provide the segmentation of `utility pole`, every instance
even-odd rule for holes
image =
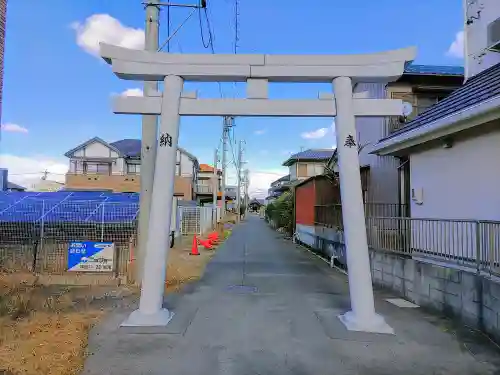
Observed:
[[[222,208],[222,216],[224,217],[226,213],[226,189],[227,153],[227,144],[229,136],[229,131],[232,125],[233,118],[229,116],[225,116],[223,122],[222,146],[222,162],[221,160],[222,168],[222,184],[221,188],[222,192],[222,200],[221,204]]]
[[[248,198],[249,180],[249,170],[247,169],[245,169],[244,174],[244,202],[245,212],[244,216],[246,217],[246,215],[248,207]]]
[[[138,225],[138,244],[135,275],[136,283],[142,281],[143,272],[146,248],[148,239],[148,233],[153,185],[155,164],[157,149],[158,117],[155,115],[142,115],[141,157],[140,196],[139,224]],[[178,4],[161,2],[160,0],[145,0],[146,15],[145,26],[145,51],[156,52],[160,50],[159,45],[159,27],[160,7],[166,6],[168,11],[167,22],[168,35],[165,43],[169,52],[170,50],[170,40],[198,8],[206,8],[206,1],[202,0],[195,4]],[[170,6],[177,7],[186,7],[193,8],[192,12],[182,24],[170,36]],[[144,81],[144,96],[150,96],[159,89],[159,85],[157,81]],[[166,230],[170,231],[170,227]]]
[[[237,195],[236,200],[237,206],[236,208],[238,220],[239,222],[241,217],[240,211],[241,213],[241,173],[243,149],[243,140],[240,140],[239,144],[238,153],[237,166],[236,164],[237,174]]]
[[[138,233],[138,246],[135,275],[137,282],[141,282],[143,273],[145,255],[148,237],[148,232],[155,163],[157,148],[158,119],[156,115],[142,115],[142,122],[141,161],[140,187],[140,203]],[[160,9],[159,0],[148,0],[145,5],[146,9],[145,40],[145,50],[155,52],[158,50],[159,42],[159,17]],[[153,92],[158,91],[158,81],[150,82],[144,81],[144,96],[150,96]]]
[[[213,221],[214,229],[216,228],[217,224],[218,215],[217,214],[217,208],[218,186],[218,151],[219,150],[215,149],[214,154],[214,163],[213,184]]]

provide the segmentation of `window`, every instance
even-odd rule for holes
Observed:
[[[307,176],[309,177],[323,174],[324,170],[324,166],[320,164],[309,163],[311,164],[307,164]]]
[[[180,170],[181,172],[180,164],[176,164],[175,174],[176,176],[180,176]]]
[[[84,164],[82,161],[78,160],[74,160],[72,161],[71,162],[72,166],[71,168],[71,172],[78,174],[83,174],[84,172]]]
[[[420,115],[432,106],[440,101],[446,97],[446,94],[442,94],[436,93],[434,94],[417,94],[416,98],[417,104],[415,110],[416,108],[416,115]]]
[[[297,178],[297,166],[298,165],[294,164],[289,167],[290,179],[292,181],[296,180]]]
[[[127,173],[130,174],[140,174],[140,164],[127,164]]]
[[[111,169],[111,165],[108,163],[101,163],[85,162],[83,163],[84,169],[84,173],[93,174],[108,174],[109,176]]]
[[[308,177],[307,170],[307,164],[305,163],[297,163],[297,177],[299,178]]]
[[[407,120],[412,120],[416,117],[424,112],[432,106],[445,98],[449,93],[445,92],[435,92],[437,93],[426,92],[408,93],[394,92],[390,95],[392,99],[400,99],[412,105],[413,109],[411,113],[407,116]]]

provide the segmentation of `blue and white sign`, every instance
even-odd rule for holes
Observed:
[[[79,241],[73,241],[75,242],[70,242],[68,250],[68,271],[89,272],[112,272],[114,268],[114,243],[110,242],[93,242],[87,241],[83,242]]]

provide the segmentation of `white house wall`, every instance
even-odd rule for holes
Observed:
[[[193,176],[193,172],[194,168],[193,161],[186,155],[182,153],[180,153],[181,157],[180,158],[181,176],[189,177],[187,176]]]
[[[470,219],[469,222],[460,221],[443,224],[426,220],[412,220],[412,246],[417,249],[446,254],[474,258],[476,253],[475,241],[476,223],[472,220],[500,220],[500,175],[497,171],[500,158],[500,131],[478,136],[474,138],[455,143],[452,148],[436,148],[410,155],[410,180],[411,188],[421,192],[421,204],[411,201],[411,218],[462,219]]]
[[[477,17],[477,12],[482,8],[478,19],[473,19],[471,24],[465,26],[465,35],[464,35],[466,47],[466,76],[471,77],[492,66],[500,62],[500,53],[484,50],[488,47],[487,28],[490,23],[500,17],[500,1],[496,0],[483,0],[477,1],[467,7],[465,3],[471,3],[471,0],[462,0],[464,5],[467,9],[465,13],[465,18]]]
[[[99,142],[93,142],[82,149],[78,151],[80,153],[77,155],[75,152],[75,156],[80,156],[95,158],[104,157],[102,158],[118,157],[117,153],[113,151],[108,147]]]
[[[399,160],[391,156],[380,156],[368,153],[371,151],[371,145],[375,144],[385,136],[385,117],[356,117],[356,128],[358,135],[358,143],[365,146],[360,153],[360,166],[370,165],[368,190],[366,200],[367,202],[384,203],[399,203],[398,170]],[[382,83],[359,83],[354,88],[354,95],[362,95],[367,98],[375,98],[379,99],[386,98],[386,85]]]

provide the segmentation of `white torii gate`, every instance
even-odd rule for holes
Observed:
[[[392,329],[375,310],[363,205],[355,124],[355,116],[393,116],[402,114],[402,100],[370,99],[353,95],[353,83],[392,82],[403,74],[405,65],[416,57],[416,48],[409,48],[373,54],[349,55],[294,55],[172,54],[132,50],[101,43],[101,56],[112,65],[113,72],[121,79],[144,81],[164,81],[164,92],[145,97],[119,97],[114,99],[113,112],[123,114],[148,114],[161,116],[159,142],[152,195],[148,238],[139,309],[133,312],[122,326],[164,326],[171,320],[173,314],[163,307],[164,287],[170,223],[180,116],[336,116],[336,141],[339,158],[340,185],[351,304],[351,310],[338,317],[349,330],[384,333],[393,333]],[[268,82],[332,82],[334,93],[320,93],[318,99],[268,100]],[[198,99],[195,92],[183,92],[183,81],[224,82],[247,82],[247,99]]]

